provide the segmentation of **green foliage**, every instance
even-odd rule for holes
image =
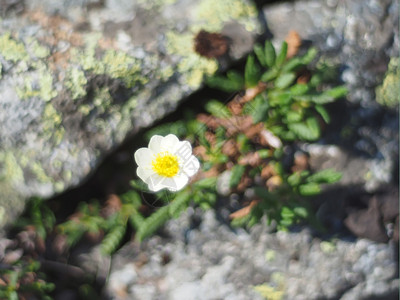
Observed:
[[[205,109],[212,115],[218,118],[227,118],[231,116],[231,113],[226,106],[222,103],[216,100],[212,100],[208,102],[207,102],[205,106]]]
[[[48,233],[52,231],[56,222],[54,214],[51,210],[45,203],[43,199],[38,197],[33,197],[28,203],[26,207],[27,216],[23,216],[16,221],[14,225],[17,229],[22,229],[29,225],[33,225],[36,231],[40,238],[45,239]]]
[[[232,169],[231,177],[230,178],[229,185],[230,187],[234,187],[238,185],[245,171],[245,166],[243,165],[235,165]]]
[[[316,63],[310,68],[309,64],[315,60],[317,53],[316,48],[311,48],[302,56],[287,59],[288,44],[283,42],[278,52],[269,40],[263,46],[257,44],[254,48],[254,56],[250,55],[247,60],[244,71],[244,82],[238,80],[234,85],[231,78],[219,76],[215,85],[212,78],[207,79],[211,86],[218,87],[223,84],[230,87],[229,91],[234,93],[233,86],[237,87],[236,91],[252,87],[260,87],[261,82],[265,84],[265,89],[261,89],[249,102],[247,99],[240,116],[251,116],[253,124],[260,125],[271,133],[275,139],[281,141],[280,149],[262,149],[245,135],[238,136],[239,158],[250,154],[255,151],[261,159],[260,166],[247,166],[230,157],[226,160],[211,159],[206,162],[208,168],[219,166],[227,162],[233,164],[229,185],[232,189],[237,187],[244,177],[252,178],[261,172],[262,168],[267,164],[275,168],[275,174],[267,186],[253,186],[257,196],[261,201],[251,208],[250,213],[236,218],[232,221],[232,225],[249,226],[258,223],[265,214],[269,222],[275,221],[279,229],[283,230],[302,219],[306,219],[315,224],[315,219],[308,204],[303,198],[316,195],[321,192],[321,184],[330,184],[340,180],[340,174],[331,170],[326,170],[313,174],[307,170],[292,173],[282,166],[283,148],[287,142],[298,141],[316,141],[321,137],[321,122],[330,123],[330,116],[324,105],[344,97],[347,93],[347,89],[343,86],[339,86],[328,89],[321,89],[321,85],[334,79],[334,69],[322,63]],[[230,116],[224,107],[219,107],[213,111],[206,109],[215,116],[221,114],[233,123],[236,116]],[[201,137],[197,137],[199,144],[204,145],[215,156],[221,155],[222,148],[203,143]],[[310,79],[304,79],[311,73]],[[225,140],[231,138],[225,135]]]
[[[40,264],[38,261],[20,259],[8,266],[4,265],[0,270],[0,276],[6,285],[0,285],[0,299],[13,299],[17,300],[22,298],[25,299],[29,299],[33,298],[47,300],[53,299],[48,295],[55,287],[53,283],[49,283],[45,281],[45,275],[40,272]]]

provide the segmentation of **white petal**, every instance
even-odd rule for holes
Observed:
[[[161,149],[162,151],[166,151],[173,152],[173,151],[178,143],[179,143],[179,139],[174,135],[173,134],[169,134],[162,139],[161,144]]]
[[[140,148],[135,152],[134,157],[135,160],[138,165],[138,166],[145,167],[145,168],[151,166],[151,162],[154,154],[153,151],[148,148]]]
[[[182,188],[186,186],[189,181],[189,177],[184,174],[180,174],[173,177],[173,178],[175,185],[171,187],[166,187],[171,191],[178,191],[182,189]]]
[[[197,173],[200,167],[200,163],[198,159],[193,155],[186,161],[185,161],[182,167],[182,172],[188,176],[190,177]]]
[[[137,176],[143,181],[146,182],[146,181],[154,172],[153,170],[148,168],[138,167],[136,171]]]
[[[162,139],[163,141],[163,137],[159,135],[155,135],[151,137],[148,148],[150,149],[155,153],[156,153],[160,152],[161,144]]]
[[[145,182],[148,184],[148,187],[150,191],[156,192],[164,188],[165,188],[163,182],[165,178],[166,177],[162,177],[155,173],[153,174],[147,178]]]
[[[190,157],[192,154],[192,148],[191,144],[187,141],[183,141],[181,142],[180,142],[175,145],[175,149],[173,151],[174,154],[179,156],[179,157],[181,161],[187,161]]]

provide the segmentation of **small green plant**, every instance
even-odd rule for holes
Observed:
[[[202,160],[202,169],[190,186],[169,196],[170,206],[162,207],[146,219],[139,228],[137,238],[141,240],[153,232],[172,216],[171,211],[175,201],[179,202],[180,211],[187,207],[189,201],[180,200],[190,198],[193,204],[208,208],[213,206],[217,198],[217,180],[221,179],[221,174],[228,172],[229,178],[227,185],[230,191],[241,194],[248,189],[253,191],[253,197],[242,202],[243,208],[231,215],[233,225],[255,225],[265,214],[269,223],[275,221],[279,230],[285,230],[293,224],[301,220],[306,220],[317,226],[316,221],[307,197],[319,194],[321,190],[321,184],[331,184],[342,178],[340,174],[331,169],[313,173],[308,166],[306,152],[301,162],[285,154],[285,147],[289,147],[295,142],[309,142],[318,140],[321,135],[321,124],[330,122],[330,117],[324,105],[346,96],[347,90],[342,86],[331,88],[324,86],[327,75],[325,66],[317,64],[313,69],[309,67],[318,52],[312,47],[304,55],[287,59],[287,42],[283,43],[278,53],[270,41],[266,41],[264,46],[255,46],[253,55],[249,55],[244,70],[244,75],[235,71],[228,71],[226,76],[215,76],[207,79],[208,85],[236,95],[227,104],[216,100],[209,100],[205,105],[206,114],[200,114],[195,117],[189,112],[188,117],[175,123],[165,124],[148,132],[149,139],[156,134],[174,134],[192,142],[195,154]]]
[[[55,289],[54,283],[49,283],[45,281],[45,275],[39,271],[40,267],[40,263],[31,259],[27,260],[19,259],[11,265],[6,267],[3,265],[0,269],[0,298],[12,300],[25,299],[39,299],[48,300],[52,299],[48,294]]]

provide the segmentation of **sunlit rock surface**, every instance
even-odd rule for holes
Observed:
[[[203,76],[214,74],[221,65],[225,67],[232,61],[240,58],[252,49],[253,41],[259,27],[256,19],[257,11],[250,1],[242,0],[216,1],[204,0],[100,1],[61,1],[34,0],[30,1],[13,1],[10,5],[4,4],[0,8],[3,17],[0,22],[0,224],[4,225],[8,217],[12,217],[21,210],[26,198],[37,195],[48,197],[77,185],[92,172],[107,153],[121,143],[126,137],[151,124],[157,119],[174,110],[181,100],[201,87]],[[201,30],[223,33],[231,43],[230,52],[218,59],[208,59],[197,55],[193,49],[193,38]]]

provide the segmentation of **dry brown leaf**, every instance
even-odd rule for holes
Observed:
[[[249,177],[246,175],[244,175],[241,179],[241,180],[237,186],[236,189],[238,192],[244,192],[246,188],[252,184],[253,180]]]
[[[303,171],[308,169],[309,167],[309,159],[308,155],[302,152],[296,152],[294,158],[294,164],[291,169],[293,173],[294,172]]]
[[[266,185],[269,190],[272,191],[274,190],[282,184],[282,178],[278,175],[274,175],[267,180]]]
[[[262,160],[258,152],[253,152],[247,154],[238,161],[238,164],[243,165],[249,165],[253,167],[259,166]]]
[[[193,153],[195,156],[199,156],[201,159],[205,160],[209,160],[209,156],[207,155],[207,151],[206,147],[205,147],[201,145],[200,145],[193,148]]]
[[[224,143],[222,147],[221,152],[229,157],[234,157],[238,155],[239,154],[239,150],[235,141],[231,139],[229,139]]]
[[[260,122],[260,123],[253,125],[250,127],[244,130],[244,134],[250,139],[254,138],[256,136],[260,135],[262,131],[264,128],[264,124]]]
[[[119,211],[121,210],[122,204],[122,203],[119,197],[115,194],[110,194],[108,197],[104,207],[101,210],[101,215],[105,218],[107,218]]]
[[[261,174],[261,178],[263,178],[265,180],[277,174],[275,168],[269,164],[268,164],[262,169]]]
[[[290,30],[285,40],[287,42],[288,46],[287,54],[287,58],[290,58],[296,55],[297,54],[302,42],[300,37],[296,30]]]
[[[235,219],[243,217],[249,214],[254,206],[258,204],[260,202],[257,200],[252,200],[249,205],[240,209],[235,212],[230,214],[229,217],[231,219]]]

